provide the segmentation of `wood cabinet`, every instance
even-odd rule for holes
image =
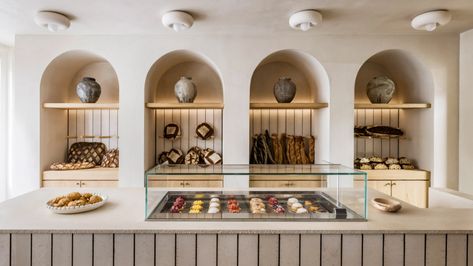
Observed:
[[[310,176],[292,176],[294,177],[288,176],[250,176],[250,187],[263,188],[314,188],[322,186],[322,177],[316,176],[318,177]]]
[[[369,171],[365,171],[368,173],[368,187],[418,207],[423,208],[428,207],[428,190],[430,183],[430,174],[428,171],[416,170],[373,170]],[[355,181],[355,186],[362,186],[363,182],[361,181]]]
[[[98,180],[72,180],[74,181],[68,180],[45,180],[47,181],[43,181],[43,187],[78,187],[76,188],[85,187],[118,187],[118,181]]]
[[[201,187],[204,188],[219,188],[223,187],[223,176],[150,176],[148,182],[148,187],[163,187],[186,188]]]
[[[97,167],[97,168],[77,170],[71,170],[55,171],[51,170],[43,172],[42,186],[45,187],[118,187],[119,168],[103,168]]]

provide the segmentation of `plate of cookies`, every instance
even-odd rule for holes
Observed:
[[[47,203],[47,208],[55,213],[62,214],[69,214],[80,213],[89,211],[94,210],[104,205],[109,197],[103,195],[92,193],[86,193],[72,192],[68,194],[51,199]]]

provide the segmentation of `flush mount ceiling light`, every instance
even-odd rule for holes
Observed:
[[[445,25],[450,22],[450,21],[452,17],[449,11],[447,10],[434,10],[436,11],[431,11],[423,13],[417,16],[411,21],[411,25],[414,29],[419,30],[434,31],[438,26],[442,26]]]
[[[65,30],[69,28],[70,26],[70,19],[64,15],[60,13],[49,11],[41,11],[36,14],[35,19],[36,24],[40,26],[48,29],[49,31],[54,32]]]
[[[167,27],[171,28],[175,31],[178,32],[182,30],[185,30],[189,28],[193,25],[194,19],[190,14],[182,11],[172,11],[165,13],[162,17],[162,23]]]
[[[294,29],[298,30],[307,31],[313,27],[321,23],[322,21],[322,14],[319,12],[315,10],[304,10],[293,14],[290,18],[289,21],[289,25]]]

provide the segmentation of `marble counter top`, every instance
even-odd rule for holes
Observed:
[[[71,192],[70,188],[44,188],[4,202],[0,204],[0,233],[36,233],[40,232],[69,233],[81,232],[102,233],[146,233],[150,232],[159,233],[283,233],[389,233],[473,233],[473,209],[420,209],[404,203],[401,211],[397,213],[383,213],[369,206],[368,221],[364,222],[232,222],[206,221],[201,222],[189,221],[145,221],[145,188],[119,188],[73,189],[82,192],[92,192],[101,193],[109,196],[109,201],[101,208],[91,212],[71,215],[62,215],[51,213],[44,204],[53,197]],[[368,198],[379,196],[378,192],[369,190]]]

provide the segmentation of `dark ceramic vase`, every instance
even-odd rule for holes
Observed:
[[[294,99],[296,92],[296,86],[294,82],[292,82],[290,78],[282,77],[275,83],[273,93],[278,103],[290,103]]]
[[[89,77],[85,77],[77,84],[76,88],[76,92],[82,103],[96,103],[98,100],[101,94],[101,85],[96,82],[95,78]]]

